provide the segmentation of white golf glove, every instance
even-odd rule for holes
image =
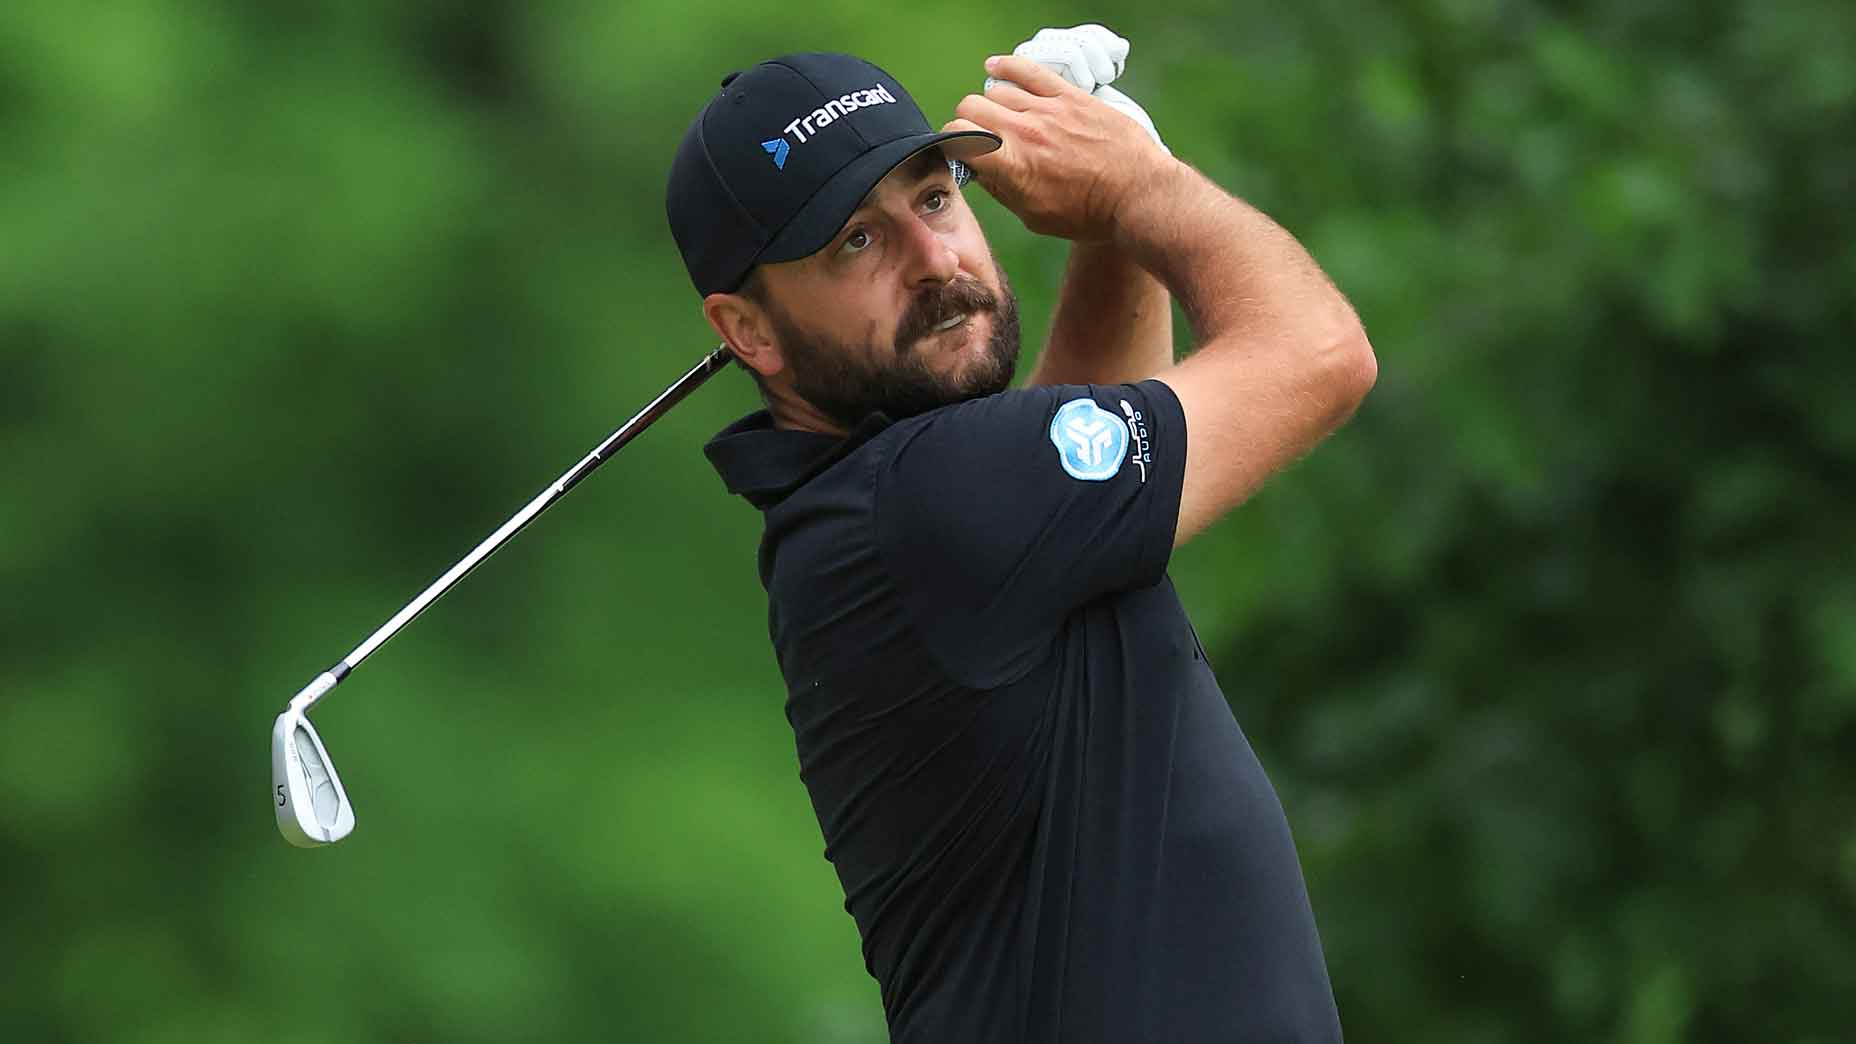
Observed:
[[[1124,72],[1130,42],[1100,24],[1085,24],[1069,28],[1044,28],[1014,49],[1013,55],[1032,58],[1073,84],[1133,119],[1143,127],[1160,147],[1170,155],[1153,122],[1143,108],[1124,93],[1108,85]],[[998,82],[1009,82],[987,77],[982,91]]]

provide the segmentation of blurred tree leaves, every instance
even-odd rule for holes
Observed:
[[[1366,1041],[1831,1041],[1847,1036],[1856,989],[1856,555],[1856,423],[1844,361],[1856,320],[1856,7],[1830,0],[1708,4],[1355,3],[754,8],[710,3],[15,3],[0,8],[0,824],[0,882],[9,897],[0,1032],[7,1040],[880,1040],[882,1019],[794,767],[752,559],[758,519],[724,494],[695,447],[754,401],[747,381],[722,378],[668,417],[318,711],[360,812],[356,837],[330,852],[289,851],[270,831],[262,737],[281,702],[709,346],[662,217],[662,177],[678,135],[724,73],[788,49],[854,50],[897,73],[938,122],[979,79],[979,60],[1046,25],[1102,20],[1135,41],[1127,83],[1178,151],[1307,241],[1365,317],[1381,356],[1381,383],[1354,425],[1177,558],[1172,573],[1291,812],[1350,1034]],[[1039,329],[1064,255],[975,192],[972,198]]]
[[[1392,32],[1325,37],[1310,80],[1361,84],[1319,139],[1334,190],[1303,197],[1276,172],[1257,198],[1304,235],[1366,316],[1383,360],[1380,387],[1354,426],[1221,529],[1212,570],[1173,570],[1195,599],[1218,599],[1225,569],[1252,573],[1222,627],[1221,678],[1288,797],[1348,1024],[1373,1036],[1496,1041],[1835,1040],[1846,1034],[1856,992],[1850,863],[1856,698],[1849,605],[1856,588],[1856,457],[1846,436],[1853,227],[1844,200],[1856,181],[1849,91],[1856,20],[1847,9],[1647,5],[1555,15],[1512,4],[1498,23],[1435,33],[1431,11],[1402,11]],[[1340,96],[1310,91],[1302,111]]]

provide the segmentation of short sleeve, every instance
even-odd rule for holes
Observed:
[[[881,551],[907,609],[936,659],[962,684],[989,689],[1017,678],[1041,661],[1066,615],[1110,593],[1153,585],[1163,578],[1176,530],[1186,451],[1184,412],[1170,388],[1156,379],[1130,385],[1040,387],[1007,392],[934,411],[898,425],[888,452],[877,464],[875,521]]]

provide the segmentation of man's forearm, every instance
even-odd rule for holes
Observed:
[[[1151,177],[1144,192],[1128,197],[1115,214],[1115,241],[1153,270],[1178,298],[1198,340],[1193,355],[1161,376],[1177,397],[1188,427],[1186,470],[1174,540],[1177,547],[1250,496],[1269,476],[1301,456],[1346,420],[1375,382],[1378,364],[1353,308],[1295,239],[1270,219],[1182,164]]]
[[[1217,342],[1325,345],[1359,330],[1352,309],[1299,243],[1271,219],[1227,193],[1185,164],[1176,163],[1151,180],[1150,189],[1132,198],[1119,216],[1114,242],[1127,256],[1148,267],[1177,295],[1200,349]]]
[[[1088,242],[1073,244],[1047,344],[1028,383],[1032,385],[1126,383],[1149,377],[1173,363],[1171,298],[1163,284],[1137,264],[1127,252],[1110,243]]]

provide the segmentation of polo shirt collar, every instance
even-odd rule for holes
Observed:
[[[704,452],[730,492],[742,496],[760,510],[767,510],[889,425],[891,420],[881,412],[870,414],[844,437],[808,431],[776,428],[768,411],[763,409],[745,416],[723,429],[704,446]]]

